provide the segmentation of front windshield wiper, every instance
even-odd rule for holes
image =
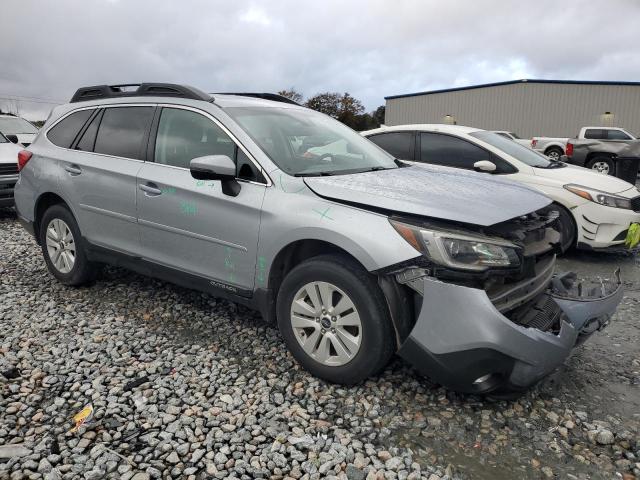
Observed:
[[[293,174],[294,177],[307,177],[326,176],[330,176],[338,174],[340,172],[321,171],[319,172],[301,172]]]
[[[397,167],[393,167],[373,166],[375,167],[370,167],[358,169],[337,170],[333,171],[307,172],[299,172],[292,175],[298,177],[307,177],[324,176],[345,175],[350,174],[363,173],[383,170],[394,169]]]

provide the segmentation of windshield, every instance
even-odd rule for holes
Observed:
[[[0,134],[0,143],[8,143],[8,141],[1,132]]]
[[[547,157],[516,142],[489,131],[476,131],[469,134],[495,147],[512,156],[518,160],[532,167],[549,168],[553,163]]]
[[[232,107],[225,110],[252,138],[279,168],[292,175],[302,176],[343,174],[383,169],[397,168],[394,158],[365,138],[336,120],[314,111],[290,108],[264,107]]]
[[[18,117],[0,117],[0,130],[4,135],[27,134],[34,134],[39,133],[35,126],[23,119]]]

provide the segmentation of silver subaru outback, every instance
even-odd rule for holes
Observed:
[[[272,94],[210,94],[182,85],[148,83],[137,85],[81,87],[67,105],[56,108],[35,141],[19,154],[15,201],[21,223],[37,238],[50,273],[67,286],[89,283],[102,263],[114,264],[232,300],[259,310],[267,321],[276,322],[288,348],[300,364],[314,375],[333,382],[353,384],[379,372],[395,352],[440,384],[462,392],[508,394],[528,388],[564,361],[575,346],[608,323],[623,295],[618,276],[602,283],[577,282],[575,275],[554,273],[559,235],[554,228],[557,215],[546,197],[522,185],[473,172],[426,165],[410,165],[397,160],[360,135],[331,118]]]

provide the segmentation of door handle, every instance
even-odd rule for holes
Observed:
[[[64,168],[71,176],[76,176],[81,174],[82,170],[76,165],[65,165]]]
[[[153,184],[139,184],[139,186],[140,190],[144,191],[146,196],[157,196],[162,194],[162,190],[158,188]]]

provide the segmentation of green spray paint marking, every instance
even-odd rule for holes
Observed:
[[[266,261],[265,257],[259,255],[258,260],[258,265],[257,280],[260,284],[265,285],[266,285]]]
[[[335,220],[327,214],[331,208],[332,207],[327,207],[325,211],[324,209],[324,212],[322,212],[316,209],[311,209],[315,212],[319,214],[321,219],[326,218],[330,220]]]
[[[163,194],[175,194],[176,192],[176,188],[174,187],[165,187],[160,189]]]
[[[207,184],[205,180],[197,180],[195,183],[195,187],[197,188],[201,188],[207,186],[214,189],[215,183],[211,182],[212,183]]]
[[[235,282],[235,264],[231,257],[232,253],[232,249],[229,247],[225,247],[225,253],[224,266],[228,273],[228,282]]]
[[[280,187],[284,193],[297,193],[305,189],[305,187],[304,185],[297,190],[293,191],[287,191],[284,186],[282,180],[282,175],[281,173],[279,179]]]
[[[182,201],[180,204],[180,209],[182,214],[190,216],[195,216],[197,213],[197,205],[194,203]]]

